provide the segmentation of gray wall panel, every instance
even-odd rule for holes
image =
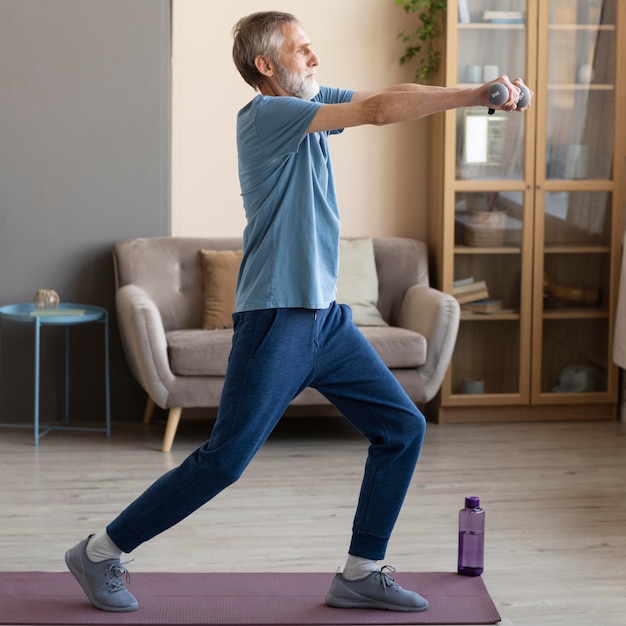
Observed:
[[[144,397],[129,372],[122,354],[115,317],[111,246],[116,240],[128,237],[169,234],[170,199],[170,0],[0,0],[0,305],[30,301],[38,288],[56,288],[62,300],[104,305],[111,315],[112,402],[114,419],[140,418]],[[30,333],[25,329],[4,325],[0,390],[0,420],[30,419],[32,407]],[[72,379],[72,397],[75,408],[97,418],[101,415],[98,326],[72,343],[72,360],[79,367]],[[52,419],[60,401],[60,338],[54,329],[46,329],[42,416]],[[8,379],[12,369],[20,373],[18,384]]]

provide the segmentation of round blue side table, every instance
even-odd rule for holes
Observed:
[[[63,303],[53,309],[39,309],[31,304],[13,304],[0,307],[0,340],[5,319],[20,323],[33,324],[35,333],[34,372],[34,414],[33,419],[34,445],[37,446],[41,437],[53,430],[59,429],[97,431],[106,433],[107,438],[110,437],[110,401],[108,312],[105,308],[97,306],[71,303]],[[69,339],[70,327],[89,323],[102,323],[104,328],[105,390],[105,428],[69,426],[69,386],[70,370]],[[63,421],[52,425],[40,427],[39,417],[40,363],[40,335],[42,326],[65,326],[65,412]],[[0,423],[0,427],[30,428],[30,425],[19,423]],[[2,363],[1,345],[0,341],[0,368]]]

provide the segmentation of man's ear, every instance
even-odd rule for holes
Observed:
[[[269,77],[273,76],[274,72],[274,66],[272,62],[268,57],[261,55],[257,55],[254,60],[256,68],[261,75]]]

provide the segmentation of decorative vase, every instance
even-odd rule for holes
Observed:
[[[39,289],[36,293],[33,300],[35,308],[40,309],[48,309],[55,308],[59,306],[60,300],[59,296],[55,290],[45,289]]]

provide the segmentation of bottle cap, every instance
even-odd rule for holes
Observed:
[[[479,508],[480,506],[480,501],[479,497],[473,496],[469,497],[465,497],[465,507],[468,508]]]

